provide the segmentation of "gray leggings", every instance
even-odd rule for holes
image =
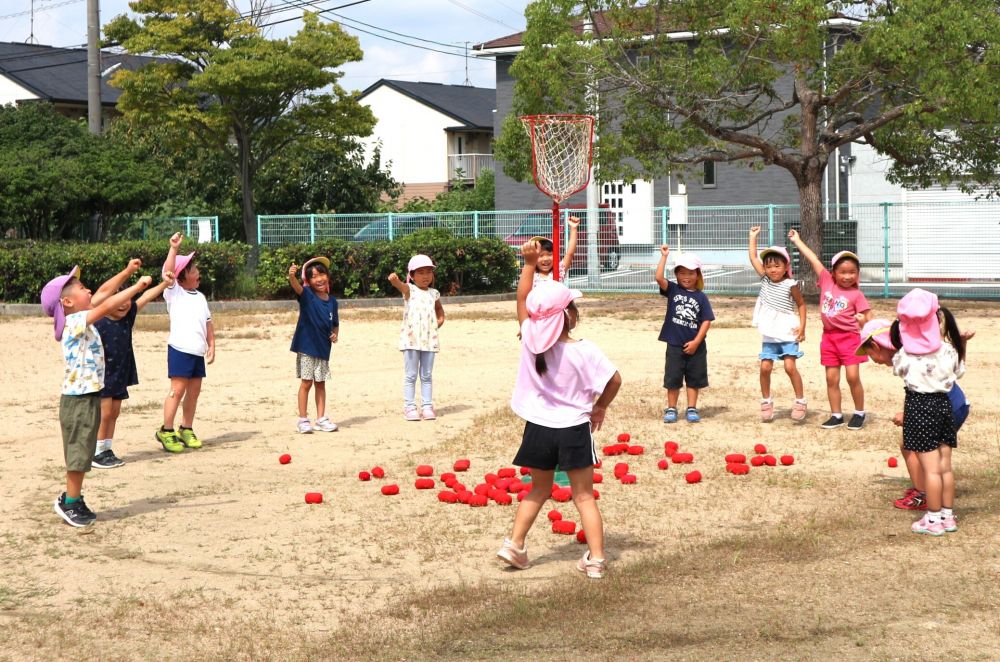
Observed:
[[[415,350],[403,350],[404,364],[404,378],[403,382],[404,408],[416,407],[415,398],[416,382],[419,374],[421,384],[422,407],[432,406],[432,371],[436,352]]]

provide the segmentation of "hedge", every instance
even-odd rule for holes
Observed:
[[[272,249],[261,247],[255,283],[248,280],[244,268],[250,256],[251,246],[231,241],[201,244],[185,241],[179,252],[197,251],[196,262],[201,273],[201,289],[210,300],[249,297],[271,299],[293,297],[287,279],[288,267],[318,255],[331,259],[331,291],[340,298],[392,296],[398,294],[388,283],[388,274],[395,272],[405,279],[406,264],[413,254],[429,254],[436,263],[435,287],[446,295],[510,292],[518,273],[518,264],[514,251],[500,239],[457,237],[443,229],[426,229],[391,242],[385,241],[357,243],[331,239],[309,244],[292,244]],[[38,303],[41,287],[51,278],[66,273],[75,265],[80,265],[84,284],[93,289],[120,271],[131,258],[140,258],[144,265],[140,273],[157,276],[168,247],[167,241],[157,240],[95,244],[68,242],[0,241],[0,301],[11,303]]]

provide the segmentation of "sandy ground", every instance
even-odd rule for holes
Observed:
[[[295,363],[288,348],[295,317],[285,314],[218,316],[218,357],[205,382],[195,426],[206,447],[169,456],[153,440],[165,392],[165,317],[141,314],[135,345],[141,383],[123,408],[114,447],[127,465],[88,473],[84,489],[99,522],[86,535],[66,525],[52,512],[52,500],[65,488],[57,415],[61,362],[48,318],[3,319],[0,404],[5,433],[0,441],[0,478],[6,504],[0,539],[6,574],[0,581],[0,625],[85,604],[108,613],[144,603],[174,604],[193,599],[220,619],[259,616],[308,636],[334,629],[345,616],[383,607],[396,595],[484,581],[535,583],[567,573],[582,549],[568,538],[552,535],[540,521],[529,542],[537,566],[527,574],[500,570],[492,558],[512,519],[514,507],[469,508],[438,503],[435,490],[414,490],[414,466],[426,462],[440,475],[460,456],[473,461],[464,483],[471,489],[488,472],[509,464],[519,441],[520,424],[507,407],[515,373],[518,348],[512,303],[449,305],[434,380],[439,421],[408,423],[401,416],[401,357],[395,347],[399,311],[343,310],[340,342],[334,349],[327,410],[342,429],[335,433],[295,434]],[[595,340],[619,368],[626,384],[596,440],[599,448],[625,430],[648,452],[628,459],[640,483],[627,487],[612,480],[609,460],[601,490],[611,560],[630,561],[656,551],[777,524],[823,504],[825,484],[884,492],[887,504],[904,486],[904,468],[887,469],[886,458],[898,454],[898,431],[888,419],[901,405],[901,384],[886,367],[864,367],[870,421],[863,432],[823,431],[817,425],[827,414],[823,375],[818,363],[818,320],[813,316],[802,369],[810,402],[809,423],[795,427],[787,417],[792,395],[783,373],[774,377],[780,419],[767,427],[757,422],[757,332],[747,326],[753,300],[719,306],[719,321],[708,337],[712,387],[702,395],[702,425],[661,423],[663,345],[655,341],[663,311],[658,297],[584,302],[580,336]],[[974,406],[955,465],[995,460],[998,448],[996,395],[1000,370],[1000,330],[994,305],[974,305],[961,312],[964,325],[977,329],[963,386]],[[775,454],[794,453],[795,466],[754,471],[743,480],[724,473],[724,453],[749,452],[760,441]],[[689,487],[683,479],[684,467],[655,468],[668,438],[693,453],[706,481]],[[967,517],[960,535],[971,546],[996,537]],[[32,658],[30,633],[5,652],[11,659]],[[356,475],[378,464],[386,469],[386,480],[362,483]],[[882,515],[896,518],[903,536],[913,517],[890,508]],[[381,497],[378,486],[391,481],[402,487],[399,497]],[[306,491],[323,491],[323,505],[305,505]],[[281,453],[291,453],[292,464],[278,465]],[[572,504],[557,505],[575,520]]]

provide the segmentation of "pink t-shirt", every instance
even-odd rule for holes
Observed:
[[[840,288],[829,271],[825,270],[820,274],[818,283],[820,290],[820,308],[824,332],[858,332],[858,323],[854,315],[871,309],[862,291],[857,287],[846,289]]]
[[[594,401],[598,398],[617,369],[594,343],[586,340],[574,342],[558,342],[544,354],[547,365],[546,373],[540,377],[535,369],[535,355],[522,346],[520,365],[511,402],[512,409],[522,419],[535,424],[553,428],[565,428],[589,422]]]

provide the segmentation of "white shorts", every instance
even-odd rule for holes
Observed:
[[[330,377],[329,362],[326,360],[306,355],[301,353],[297,353],[296,364],[296,373],[298,378],[302,380],[318,382],[324,382]]]

